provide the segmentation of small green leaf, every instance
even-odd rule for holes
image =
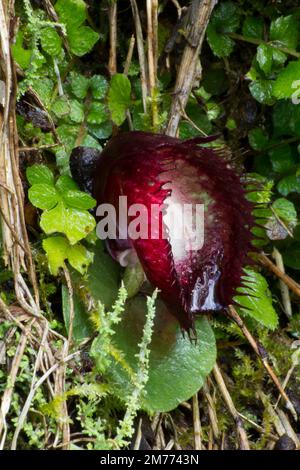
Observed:
[[[75,125],[70,125],[64,124],[56,128],[56,130],[58,135],[61,141],[64,145],[67,152],[70,152],[74,146],[79,133],[80,127]]]
[[[215,55],[220,58],[228,57],[232,53],[235,43],[231,38],[224,34],[219,33],[212,24],[209,24],[206,32],[209,45]]]
[[[78,271],[81,275],[85,274],[87,270],[89,265],[93,262],[94,254],[88,250],[87,249],[86,247],[79,243],[75,244],[77,245],[70,246],[69,250],[68,251],[68,260],[72,267]]]
[[[290,201],[284,198],[279,198],[273,202],[272,207],[278,218],[285,222],[289,227],[294,228],[297,224],[297,212],[295,208],[295,205]]]
[[[272,299],[269,291],[267,282],[263,276],[249,268],[244,269],[245,274],[242,278],[243,286],[237,289],[238,295],[234,297],[234,301],[239,305],[239,310],[244,314],[253,318],[263,325],[270,329],[274,330],[278,323],[278,317],[272,305]]]
[[[69,246],[69,244],[66,238],[59,236],[50,237],[43,240],[42,244],[47,256],[49,267],[50,273],[55,276],[58,274],[58,270],[64,266],[64,262],[67,257]]]
[[[268,136],[264,129],[260,128],[254,128],[253,130],[252,128],[248,134],[249,143],[251,147],[255,150],[262,150],[266,148],[268,146],[269,140]]]
[[[119,126],[123,123],[126,117],[126,111],[129,107],[131,103],[131,85],[129,80],[127,76],[123,74],[116,74],[112,77],[108,97],[108,106],[111,113],[112,120]]]
[[[109,86],[107,79],[104,76],[100,75],[95,75],[90,79],[92,95],[94,99],[98,99],[100,100],[104,98],[106,96]]]
[[[59,16],[61,22],[65,23],[69,27],[77,28],[84,22],[87,17],[86,5],[84,0],[58,0],[55,5],[55,9]]]
[[[106,107],[103,103],[95,102],[93,102],[90,108],[90,111],[87,118],[88,123],[94,125],[99,125],[108,120],[108,113]]]
[[[82,123],[84,119],[84,109],[82,103],[76,100],[72,100],[70,103],[70,120],[76,123]]]
[[[270,31],[270,40],[278,42],[281,45],[291,49],[296,49],[298,45],[299,31],[299,22],[294,16],[290,15],[288,16],[282,16],[271,22]]]
[[[288,64],[279,74],[273,85],[273,94],[277,99],[290,98],[299,86],[297,86],[297,82],[299,82],[300,78],[300,60],[296,61],[292,61],[288,63]]]
[[[70,114],[70,105],[67,98],[65,97],[59,97],[54,103],[52,107],[52,112],[59,118],[61,118]]]
[[[167,412],[175,408],[183,401],[190,399],[202,386],[205,379],[214,366],[216,358],[216,348],[214,335],[207,319],[203,317],[196,320],[197,342],[191,342],[187,335],[183,335],[177,321],[170,315],[162,301],[157,301],[155,322],[150,351],[149,378],[145,388],[142,407],[151,412]],[[120,323],[116,325],[113,340],[115,346],[123,355],[125,362],[131,370],[137,373],[137,356],[144,326],[146,312],[145,299],[140,296],[129,301]],[[120,363],[112,361],[108,371],[109,378],[115,388],[116,392],[122,400],[132,393],[132,384],[129,374]]]
[[[85,274],[90,264],[93,260],[93,253],[87,250],[84,246],[79,243],[72,246],[66,238],[59,236],[53,236],[43,240],[43,247],[46,252],[48,260],[49,267],[50,273],[56,276],[60,267],[61,269],[64,265],[65,260],[68,260],[72,267],[78,271],[81,275]]]
[[[188,139],[194,137],[199,136],[199,128],[203,133],[209,134],[212,130],[212,125],[208,118],[207,114],[201,110],[199,104],[194,102],[189,102],[186,108],[186,113],[190,119],[195,125],[194,127],[190,122],[182,120],[179,127],[180,139]]]
[[[83,303],[80,299],[78,295],[74,294],[73,296],[74,310],[73,329],[72,327],[73,335],[73,339],[76,343],[80,343],[91,336],[93,333],[93,329],[87,312]],[[62,300],[63,314],[66,330],[68,333],[70,322],[70,300],[69,293],[67,287],[63,285],[62,288]]]
[[[88,89],[90,84],[90,80],[81,74],[78,73],[73,71],[69,74],[70,80],[71,88],[76,97],[80,99],[84,99],[86,97]]]
[[[33,87],[34,89],[45,106],[49,106],[52,98],[54,83],[50,78],[44,77],[40,80],[36,80]]]
[[[56,186],[57,190],[61,192],[63,195],[68,191],[74,190],[78,190],[78,186],[76,182],[68,175],[63,175],[58,178],[58,179],[55,186]]]
[[[264,80],[263,79],[252,82],[249,87],[252,95],[258,102],[264,104],[271,105],[274,103],[273,92],[273,81],[269,80]]]
[[[64,232],[67,236],[71,244],[73,245],[79,241],[84,238],[95,228],[96,224],[94,217],[87,211],[80,210],[73,208],[67,208],[67,216],[65,220],[66,224]]]
[[[70,48],[73,54],[80,57],[86,54],[91,51],[91,50],[99,39],[99,34],[94,31],[88,26],[82,26],[78,28],[76,27],[68,30],[68,37],[70,45]]]
[[[31,203],[36,207],[40,209],[50,209],[54,207],[59,200],[59,196],[54,186],[47,184],[35,184],[28,190],[28,197]]]
[[[224,1],[214,11],[210,22],[207,29],[207,40],[214,54],[218,57],[228,57],[231,53],[235,45],[234,41],[225,34],[234,32],[238,29],[240,22],[240,8],[232,2],[228,1],[229,2]]]
[[[76,190],[70,190],[63,194],[63,198],[66,204],[67,205],[74,208],[86,210],[93,208],[96,204],[96,200],[86,193],[82,191]]]
[[[273,149],[268,152],[269,157],[273,167],[273,170],[278,173],[285,173],[292,169],[295,163],[293,156],[293,154],[290,146],[289,145],[285,145],[280,147],[276,148]]]
[[[65,207],[63,202],[59,202],[54,208],[46,211],[42,213],[40,221],[40,225],[46,234],[51,234],[57,232],[61,233],[65,233],[66,221],[67,216]]]
[[[277,183],[277,188],[280,194],[284,195],[282,196],[286,196],[289,194],[293,192],[300,193],[300,176],[293,175],[289,175],[280,180],[278,184]]]
[[[111,136],[112,132],[112,125],[111,121],[106,121],[99,126],[93,125],[89,125],[88,129],[90,130],[88,131],[98,139],[106,139]]]
[[[21,68],[25,70],[29,67],[31,59],[32,54],[32,50],[23,48],[23,42],[24,32],[20,29],[17,34],[16,41],[11,47],[13,56],[14,59]]]
[[[261,39],[263,38],[264,28],[264,22],[262,17],[258,17],[248,16],[245,20],[243,24],[242,31],[243,36],[247,37],[245,38]]]
[[[43,184],[54,185],[54,176],[52,172],[46,165],[38,164],[34,164],[31,166],[26,168],[26,175],[27,179],[31,185],[38,184]]]
[[[271,72],[273,60],[273,48],[270,46],[265,44],[261,44],[257,49],[256,59],[262,71],[267,75]]]
[[[295,106],[292,102],[288,101],[281,100],[275,104],[273,111],[273,120],[274,134],[277,136],[283,136],[288,135],[292,136],[295,135],[300,137],[300,106]]]
[[[50,27],[43,28],[40,38],[41,42],[41,45],[45,52],[46,52],[53,57],[57,57],[61,55],[62,51],[62,41],[59,35],[54,28]]]
[[[94,148],[98,150],[102,150],[102,147],[96,139],[91,136],[87,134],[84,138],[81,145],[85,147],[87,147]]]
[[[95,228],[95,220],[91,214],[87,211],[79,210],[69,207],[65,207],[61,201],[53,209],[43,212],[40,222],[41,227],[45,232],[47,234],[51,234],[57,232],[65,234],[72,246],[73,245],[84,238]]]
[[[225,1],[220,3],[214,11],[212,16],[211,23],[221,32],[227,33],[234,32],[238,29],[240,22],[241,12],[239,6],[233,2],[229,1]]]

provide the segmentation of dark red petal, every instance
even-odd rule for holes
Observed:
[[[185,240],[175,246],[174,240],[168,239],[147,239],[129,240],[135,249],[147,276],[151,283],[160,289],[162,295],[183,328],[188,329],[193,328],[193,314],[201,312],[218,310],[231,303],[235,290],[241,283],[242,268],[247,263],[247,255],[251,248],[253,218],[251,217],[252,204],[245,199],[245,192],[239,177],[215,150],[198,146],[199,139],[184,142],[170,137],[139,132],[132,132],[118,135],[110,141],[102,154],[98,165],[94,182],[94,193],[98,203],[111,202],[117,209],[119,195],[128,196],[128,205],[142,203],[148,208],[148,223],[151,228],[151,204],[173,204],[175,200],[181,203],[205,204],[204,246],[197,251],[185,249]]]

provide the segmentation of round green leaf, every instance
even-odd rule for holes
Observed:
[[[155,323],[150,350],[150,360],[149,379],[146,386],[146,393],[143,399],[142,407],[151,412],[161,411],[166,412],[176,408],[181,402],[189,399],[201,388],[206,377],[213,368],[216,358],[216,348],[214,335],[209,323],[205,317],[199,318],[196,322],[197,342],[191,342],[187,335],[183,335],[177,321],[170,314],[162,301],[158,300],[157,305]],[[145,299],[140,296],[129,301],[121,322],[116,326],[113,341],[116,348],[122,352],[124,359],[132,371],[137,372],[137,361],[138,345],[141,340],[146,312]],[[112,362],[108,373],[121,399],[132,392],[132,387],[129,375],[122,365],[116,362]]]
[[[264,104],[271,105],[274,103],[273,92],[273,81],[269,80],[264,80],[263,79],[252,82],[249,87],[252,95],[258,102]]]
[[[117,125],[121,125],[126,117],[126,111],[131,103],[131,84],[127,76],[123,74],[117,73],[112,77],[109,91],[108,96],[108,104],[112,119]]]
[[[87,210],[92,208],[96,205],[96,200],[86,193],[82,191],[76,190],[70,190],[62,196],[65,202],[68,206],[73,207],[79,209],[83,209]]]
[[[59,177],[56,183],[56,189],[62,193],[63,194],[67,192],[68,191],[78,190],[78,186],[76,182],[68,175],[63,175]]]
[[[281,71],[274,83],[273,92],[274,96],[278,99],[290,98],[299,88],[300,78],[300,60],[294,61],[289,62],[287,66]]]
[[[82,123],[84,119],[84,110],[83,106],[80,102],[76,100],[72,100],[70,103],[70,120],[76,123]]]
[[[99,38],[99,34],[94,31],[88,26],[83,26],[76,28],[68,29],[68,37],[71,51],[77,56],[81,57],[87,53],[92,49]]]
[[[296,49],[298,44],[299,32],[299,20],[292,15],[288,16],[282,16],[271,22],[270,31],[270,40],[280,43],[280,45],[285,46],[292,49]]]
[[[86,97],[89,86],[90,80],[84,76],[74,71],[70,73],[70,82],[72,91],[77,98],[83,99]]]
[[[41,43],[42,48],[50,55],[53,57],[61,56],[60,55],[62,51],[62,41],[60,37],[54,28],[50,27],[47,27],[43,29],[40,37]]]
[[[54,183],[54,176],[51,170],[45,165],[38,164],[34,164],[31,166],[26,168],[26,175],[27,179],[31,185],[40,184],[44,184],[53,185]]]
[[[108,120],[108,113],[106,107],[103,103],[98,102],[94,102],[91,106],[90,111],[87,118],[88,123],[94,125],[99,125]]]
[[[52,208],[56,205],[59,200],[59,196],[54,186],[47,184],[35,184],[28,190],[28,196],[31,203],[36,207],[43,210]]]
[[[108,88],[109,85],[107,80],[104,76],[100,75],[95,75],[90,79],[92,95],[94,99],[100,99],[98,100],[105,98],[106,94],[107,94]]]

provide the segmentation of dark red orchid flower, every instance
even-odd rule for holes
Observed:
[[[254,223],[251,213],[253,205],[245,198],[245,191],[239,177],[219,151],[199,145],[215,138],[201,138],[185,141],[165,136],[141,132],[127,132],[111,139],[100,156],[94,176],[94,195],[98,204],[109,203],[115,207],[118,215],[119,196],[127,196],[128,207],[134,204],[142,204],[149,209],[148,222],[149,233],[154,222],[150,209],[153,204],[163,205],[165,215],[175,203],[204,205],[204,243],[200,249],[189,249],[185,239],[173,241],[171,236],[164,237],[161,228],[153,237],[133,239],[129,235],[124,240],[124,227],[117,226],[117,240],[108,240],[108,246],[112,255],[120,260],[126,254],[137,256],[149,281],[161,291],[161,296],[178,320],[182,328],[189,331],[193,329],[195,313],[221,310],[231,303],[237,287],[241,285],[242,268],[247,262],[252,240],[251,229]]]

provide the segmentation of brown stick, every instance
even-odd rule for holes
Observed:
[[[117,0],[115,0],[109,4],[109,33],[110,45],[109,56],[108,69],[110,76],[112,76],[117,73]]]
[[[297,283],[290,277],[279,269],[265,254],[260,254],[258,258],[262,265],[266,267],[272,272],[287,285],[290,289],[292,291],[298,296],[300,297],[300,285]]]
[[[131,0],[131,6],[135,25],[137,46],[140,68],[141,78],[142,100],[144,113],[148,112],[147,111],[147,101],[148,89],[147,84],[146,65],[146,61],[144,47],[144,43],[141,23],[140,19],[139,12],[137,5],[136,0]]]
[[[241,450],[250,450],[248,439],[241,419],[236,409],[230,394],[227,388],[220,370],[216,363],[213,370],[214,377],[216,381],[225,402],[236,424],[237,428],[237,432],[239,436]]]
[[[254,351],[261,361],[268,374],[277,388],[280,394],[286,402],[288,407],[294,416],[295,420],[297,420],[297,414],[292,403],[283,388],[280,382],[268,361],[267,355],[266,351],[262,349],[254,338],[249,331],[241,318],[238,314],[233,306],[229,306],[227,312],[230,318],[238,325],[242,332]]]
[[[197,63],[204,38],[207,25],[213,9],[218,0],[193,0],[190,9],[190,17],[189,26],[185,32],[185,36],[187,40],[187,44],[184,50],[174,90],[174,95],[169,116],[168,124],[166,130],[166,134],[172,136],[176,136],[182,112],[186,105],[193,86]]]

